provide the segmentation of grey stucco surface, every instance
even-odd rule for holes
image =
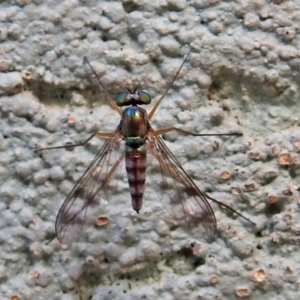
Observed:
[[[0,299],[7,299],[241,299],[298,299],[300,285],[299,276],[299,161],[300,141],[299,118],[299,35],[300,1],[180,1],[67,1],[18,1],[0,2],[0,151]],[[145,89],[153,96],[153,103],[162,95],[191,46],[195,49],[153,119],[152,125],[157,129],[176,125],[186,130],[203,133],[243,132],[243,137],[192,137],[171,133],[164,137],[168,146],[197,185],[216,199],[233,207],[256,223],[255,227],[212,203],[218,223],[218,238],[210,244],[195,240],[177,227],[165,214],[149,178],[143,208],[138,216],[132,209],[125,176],[121,172],[116,179],[111,201],[101,206],[101,216],[109,218],[109,224],[92,229],[86,241],[63,246],[56,240],[46,244],[54,230],[55,217],[63,201],[90,163],[103,141],[95,137],[86,147],[78,147],[71,151],[60,149],[36,154],[33,149],[83,141],[95,131],[110,132],[117,126],[120,116],[109,107],[91,71],[82,61],[85,55],[99,75],[110,95],[114,97],[127,86]],[[158,179],[159,171],[146,175]]]

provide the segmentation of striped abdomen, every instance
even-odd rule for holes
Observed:
[[[128,180],[131,196],[132,202],[132,206],[135,211],[139,212],[142,206],[143,200],[145,182],[146,160],[146,151],[141,147],[136,149],[132,148],[128,145],[126,145],[126,150],[125,161]]]

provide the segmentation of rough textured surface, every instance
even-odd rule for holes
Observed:
[[[0,299],[225,299],[298,299],[300,286],[299,273],[299,159],[300,143],[299,116],[300,43],[299,35],[300,5],[298,1],[220,1],[216,0],[172,1],[42,1],[19,0],[0,2],[0,109],[1,113],[0,156]],[[60,206],[75,182],[82,174],[103,142],[95,137],[87,147],[70,151],[59,149],[38,155],[32,151],[36,148],[82,141],[98,129],[102,132],[112,131],[118,122],[118,115],[107,105],[90,70],[82,61],[86,55],[113,97],[126,86],[147,89],[155,100],[161,95],[182,61],[191,43],[195,49],[153,120],[153,124],[157,129],[177,124],[186,130],[204,133],[242,131],[243,137],[219,138],[215,137],[191,138],[171,133],[166,136],[167,144],[198,185],[213,197],[233,207],[256,222],[256,229],[240,218],[233,218],[231,213],[212,204],[218,221],[218,238],[211,244],[196,242],[161,215],[162,207],[150,185],[145,196],[145,205],[139,216],[132,209],[125,179],[119,178],[116,200],[106,206],[102,217],[110,222],[92,230],[87,243],[74,243],[70,246],[61,245],[56,241],[46,244],[54,230],[55,217]]]

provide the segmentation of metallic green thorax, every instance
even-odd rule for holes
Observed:
[[[126,141],[126,144],[132,148],[136,149],[144,144],[144,137],[146,136],[148,129],[148,124],[147,112],[143,108],[136,106],[130,106],[123,111],[120,126],[121,131]]]

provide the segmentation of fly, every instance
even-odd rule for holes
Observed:
[[[74,239],[73,234],[78,235],[88,224],[87,212],[92,210],[99,205],[99,200],[102,194],[107,198],[108,184],[119,165],[124,160],[131,197],[132,207],[138,214],[142,207],[147,167],[146,160],[149,153],[159,162],[161,177],[160,183],[156,183],[155,190],[163,205],[173,220],[196,238],[201,234],[200,227],[204,229],[207,239],[211,240],[215,237],[217,230],[217,224],[214,212],[209,203],[210,200],[228,209],[253,224],[253,222],[232,208],[214,199],[200,190],[192,180],[166,145],[160,136],[169,132],[175,131],[179,133],[194,136],[219,136],[242,135],[237,133],[221,134],[199,134],[186,131],[176,127],[171,127],[159,130],[153,130],[150,122],[157,109],[175,81],[192,50],[192,48],[187,55],[173,78],[162,95],[149,113],[139,105],[149,105],[152,99],[148,93],[142,90],[132,90],[128,88],[126,92],[119,94],[115,101],[111,98],[94,70],[85,57],[85,62],[89,65],[103,91],[108,102],[121,116],[120,122],[113,133],[96,132],[85,141],[77,144],[38,149],[34,152],[43,150],[83,146],[96,136],[107,139],[85,172],[75,185],[63,203],[58,213],[55,225],[56,237],[62,243],[71,243]],[[112,153],[119,149],[121,140],[125,142],[125,150],[112,162]]]

